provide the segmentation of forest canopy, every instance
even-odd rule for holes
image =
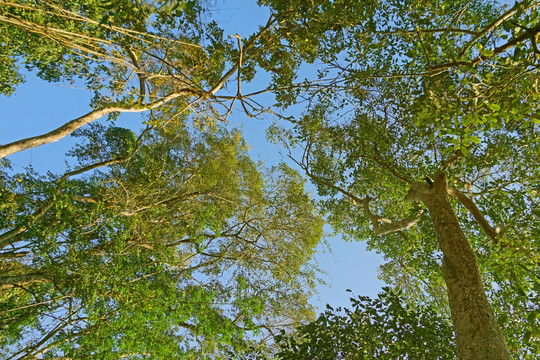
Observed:
[[[0,233],[0,318],[6,329],[0,336],[0,353],[8,359],[80,357],[91,358],[221,358],[272,355],[280,327],[298,344],[314,316],[309,300],[317,276],[311,258],[327,224],[350,241],[362,241],[386,258],[379,275],[396,291],[373,301],[365,299],[366,313],[392,324],[401,319],[392,312],[425,314],[424,320],[442,329],[440,342],[456,348],[458,359],[532,359],[540,350],[538,166],[540,4],[535,0],[506,3],[483,0],[386,0],[368,3],[349,0],[258,0],[269,14],[252,34],[229,33],[215,8],[232,4],[201,0],[37,1],[1,0],[0,9],[0,93],[10,97],[27,76],[36,76],[47,82],[75,85],[92,91],[90,106],[50,131],[0,145],[1,172]],[[286,163],[268,169],[250,159],[241,133],[228,124],[228,119],[240,113],[249,118],[273,119],[267,138],[281,147]],[[69,137],[75,138],[75,145],[66,155],[66,171],[61,173],[11,170],[10,155]],[[123,113],[142,113],[141,127],[125,128],[115,123]],[[373,354],[389,349],[388,339],[376,344]],[[319,194],[315,200],[304,189],[308,180]],[[402,354],[410,357],[418,348],[409,343]],[[382,313],[368,308],[386,306],[384,301],[394,304]],[[433,334],[428,326],[417,328],[417,334]],[[361,334],[361,327],[350,329],[352,338]],[[335,327],[330,320],[312,326]],[[451,336],[445,320],[454,326]]]

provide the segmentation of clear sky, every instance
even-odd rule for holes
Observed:
[[[0,96],[0,143],[6,143],[50,131],[68,121],[82,115],[90,110],[89,104],[91,93],[84,89],[48,84],[28,74],[26,83],[20,86],[10,98]],[[328,286],[318,286],[319,295],[312,302],[322,310],[327,303],[333,306],[348,306],[350,294],[344,290],[351,289],[355,295],[376,296],[383,283],[376,278],[377,267],[382,261],[381,257],[374,253],[366,251],[362,242],[346,242],[338,236],[328,239],[329,248],[322,244],[316,257],[322,269],[328,274],[322,276]],[[216,8],[225,28],[225,34],[238,34],[246,36],[255,31],[257,26],[265,22],[268,12],[255,6],[255,0],[232,0],[227,3],[217,1]],[[228,120],[230,126],[241,127],[250,147],[250,153],[255,160],[261,160],[269,165],[275,164],[282,160],[278,147],[267,143],[265,136],[265,130],[273,121],[270,117],[260,120],[249,118],[238,109]],[[57,142],[9,156],[15,171],[31,165],[39,172],[61,172],[65,169],[64,154],[74,143],[72,138],[67,137]],[[116,125],[137,129],[142,127],[140,114],[121,115]],[[264,87],[264,76],[251,85],[254,89]]]

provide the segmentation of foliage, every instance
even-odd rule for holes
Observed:
[[[55,175],[41,176],[31,172],[2,177],[2,262],[0,318],[5,330],[0,339],[0,347],[4,358],[23,358],[31,356],[114,359],[123,357],[157,359],[227,358],[227,352],[242,353],[243,348],[256,345],[272,327],[296,323],[312,314],[307,299],[314,284],[314,268],[308,262],[321,235],[322,223],[304,189],[304,182],[295,171],[285,166],[264,170],[248,158],[240,132],[217,130],[205,133],[193,133],[184,128],[166,130],[147,130],[138,141],[138,151],[130,156],[89,173],[80,173],[103,163],[106,156],[114,157],[132,147],[130,130],[94,126],[77,134],[86,138],[71,152],[80,159],[79,167],[61,177]]]
[[[258,0],[272,11],[267,23],[247,39],[228,39],[198,1],[10,1],[0,2],[0,92],[9,96],[23,79],[22,65],[47,81],[79,82],[94,91],[93,112],[81,117],[77,127],[66,129],[83,139],[71,153],[81,163],[63,176],[3,173],[0,212],[2,259],[2,304],[9,335],[1,339],[6,344],[41,338],[21,353],[60,344],[49,352],[87,357],[103,350],[99,357],[122,355],[136,345],[137,330],[161,326],[166,336],[148,337],[153,357],[190,356],[202,349],[213,354],[244,350],[241,334],[268,321],[275,325],[283,316],[304,315],[301,285],[293,279],[310,279],[303,265],[321,228],[318,218],[314,219],[297,174],[285,166],[261,176],[253,163],[245,159],[237,135],[212,132],[209,125],[226,118],[238,102],[250,117],[265,109],[241,91],[241,82],[251,80],[259,69],[269,72],[273,80],[268,84],[281,108],[306,101],[302,117],[282,116],[295,126],[293,134],[274,127],[269,135],[291,146],[300,145],[305,152],[298,163],[317,186],[330,223],[350,239],[364,239],[387,258],[381,276],[411,297],[447,310],[440,267],[442,254],[428,216],[421,205],[403,201],[410,185],[443,172],[449,178],[453,206],[476,256],[498,320],[507,335],[509,346],[520,358],[533,358],[540,343],[538,308],[538,170],[532,165],[537,162],[539,106],[538,72],[540,57],[537,41],[540,30],[537,0],[522,0],[510,6],[483,0],[376,1],[329,0]],[[144,137],[136,139],[130,130],[96,125],[80,128],[101,116],[150,110]],[[184,128],[186,113],[209,133],[197,136]],[[164,296],[181,305],[166,310],[177,315],[164,320]],[[216,93],[235,78],[236,95]],[[85,172],[107,166],[109,170],[79,177]],[[136,305],[148,303],[153,307],[144,310]],[[318,70],[304,72],[306,63]],[[148,356],[138,350],[131,357]],[[161,287],[166,295],[153,296]],[[76,342],[78,350],[65,348]],[[187,334],[179,340],[179,329]]]
[[[137,91],[128,80],[135,70],[140,77],[146,72],[146,59],[153,56],[159,57],[165,46],[173,44],[181,45],[176,53],[179,57],[176,61],[182,61],[180,57],[200,56],[193,53],[199,50],[197,43],[201,39],[200,25],[196,20],[202,9],[193,1],[179,1],[174,4],[169,2],[124,0],[112,2],[93,0],[53,1],[14,1],[3,1],[0,5],[2,39],[8,39],[3,44],[3,55],[8,61],[2,62],[0,70],[2,77],[13,80],[5,84],[2,92],[9,95],[23,78],[18,69],[20,62],[29,70],[36,70],[37,75],[47,81],[74,81],[79,77],[92,89],[98,92],[108,89],[111,93],[108,97],[127,100],[137,96]],[[181,36],[170,31],[183,28]],[[95,100],[99,103],[102,96],[98,94]]]
[[[277,11],[286,13],[297,7],[305,16],[291,16],[280,25],[281,41],[291,46],[291,55],[280,60],[297,69],[304,63],[319,63],[318,87],[307,88],[300,98],[294,92],[278,90],[280,105],[285,107],[304,99],[308,100],[304,116],[292,118],[295,133],[274,126],[269,136],[290,147],[290,153],[316,185],[332,226],[351,239],[367,241],[369,247],[383,253],[388,262],[382,267],[382,278],[425,302],[435,301],[441,310],[447,308],[440,267],[442,256],[428,214],[417,205],[404,201],[411,184],[420,181],[429,184],[435,175],[444,172],[450,180],[450,189],[460,222],[475,252],[493,306],[512,350],[521,358],[532,358],[538,349],[538,300],[535,293],[539,280],[535,270],[538,258],[538,195],[538,171],[534,166],[538,152],[538,84],[539,52],[536,43],[539,32],[537,2],[523,1],[507,7],[484,1],[404,1],[357,2],[336,0],[307,3],[268,1]],[[304,154],[295,156],[298,145]]]
[[[327,360],[350,359],[454,359],[456,355],[455,345],[452,341],[453,336],[451,324],[435,310],[428,307],[412,307],[407,305],[402,295],[385,287],[375,300],[365,296],[350,298],[352,309],[335,309],[328,305],[326,310],[314,321],[298,327],[294,333],[288,335],[283,331],[276,338],[279,349],[277,357],[284,360],[303,359],[323,359]]]

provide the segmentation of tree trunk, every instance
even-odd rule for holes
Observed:
[[[448,292],[448,299],[456,337],[459,359],[464,360],[509,360],[510,356],[506,342],[487,298],[474,252],[460,226],[457,218],[449,201],[447,191],[447,177],[443,174],[438,174],[431,186],[423,183],[413,183],[405,200],[423,202],[428,209],[443,256],[442,269]]]

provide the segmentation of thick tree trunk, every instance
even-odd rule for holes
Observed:
[[[497,322],[487,298],[474,252],[460,226],[457,218],[449,201],[447,191],[447,177],[443,174],[438,174],[431,186],[423,183],[413,183],[406,199],[410,201],[421,201],[426,205],[433,223],[440,247],[443,253],[443,274],[448,290],[448,298],[457,342],[459,358],[463,360],[509,360],[510,356],[505,339]]]

